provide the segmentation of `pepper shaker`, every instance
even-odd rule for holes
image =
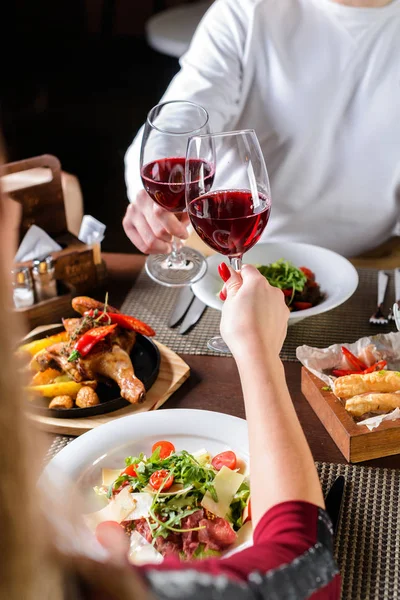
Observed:
[[[33,284],[29,269],[28,267],[20,267],[11,271],[13,278],[13,295],[14,305],[17,309],[31,307],[34,303],[34,295]]]
[[[57,289],[56,280],[54,276],[55,273],[54,262],[50,255],[40,259],[35,259],[33,262],[33,266],[32,271],[35,284],[35,289],[38,302],[39,302],[53,298],[57,296]]]

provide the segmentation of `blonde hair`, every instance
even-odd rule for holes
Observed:
[[[14,201],[1,195],[0,188],[0,533],[2,548],[2,556],[0,562],[0,597],[9,600],[61,600],[67,597],[75,599],[80,598],[81,581],[89,586],[111,594],[114,599],[128,600],[148,597],[143,585],[131,569],[120,567],[110,564],[100,564],[82,556],[63,556],[55,547],[50,524],[40,509],[36,483],[42,467],[44,440],[24,413],[24,399],[14,358],[14,350],[17,339],[21,339],[22,328],[11,308],[10,261],[11,252],[9,246],[11,238],[18,229],[18,214],[15,210]],[[59,518],[68,518],[68,514],[60,513]],[[7,248],[3,242],[7,238]]]

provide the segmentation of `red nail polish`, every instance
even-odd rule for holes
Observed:
[[[227,297],[225,292],[222,289],[219,295],[220,299],[223,301],[225,301]]]
[[[231,274],[226,264],[225,263],[221,263],[218,267],[218,271],[221,278],[225,283],[229,278],[230,278]]]

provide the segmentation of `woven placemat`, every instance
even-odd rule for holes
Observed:
[[[363,336],[396,331],[393,320],[388,325],[378,326],[369,324],[369,317],[376,311],[377,271],[372,269],[358,269],[360,280],[356,293],[346,302],[338,308],[318,316],[309,318],[289,328],[281,355],[283,361],[296,361],[296,347],[305,344],[317,347],[324,347],[341,342],[352,342]],[[197,325],[185,335],[180,335],[177,328],[172,329],[167,326],[167,322],[179,296],[180,290],[159,285],[153,282],[143,270],[123,303],[122,311],[149,323],[156,331],[158,340],[179,354],[210,355],[226,356],[208,350],[207,345],[209,338],[219,334],[219,328],[221,313],[215,309],[207,308]],[[391,277],[386,295],[387,309],[394,300],[394,285]]]
[[[316,463],[324,495],[338,476],[343,475],[346,481],[345,494],[342,512],[335,543],[335,553],[342,577],[342,600],[395,600],[400,598],[400,471],[321,462]],[[46,456],[47,462],[75,438],[59,435],[52,444]]]

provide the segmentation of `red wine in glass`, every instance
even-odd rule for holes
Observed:
[[[143,166],[141,172],[142,181],[145,189],[152,199],[168,211],[180,213],[186,209],[185,194],[185,169],[186,157],[172,157],[155,160]],[[188,166],[191,177],[190,183],[191,193],[195,196],[208,192],[212,185],[214,177],[214,171],[211,165],[205,161],[198,159],[191,159]]]
[[[189,217],[196,232],[207,245],[218,252],[229,257],[231,267],[240,273],[243,255],[257,243],[266,227],[270,216],[271,206],[271,198],[268,174],[260,145],[254,130],[241,130],[237,131],[192,136],[187,145],[185,178],[186,194],[186,203]],[[211,190],[195,196],[191,187],[191,173],[188,166],[192,160],[202,160],[215,166]],[[230,350],[219,335],[208,341],[208,349],[225,353]]]
[[[200,238],[209,246],[221,254],[231,257],[240,257],[247,251],[253,247],[259,239],[269,220],[271,205],[270,198],[258,192],[257,210],[254,206],[252,193],[248,190],[219,190],[201,196],[188,204],[188,211],[192,224]]]

